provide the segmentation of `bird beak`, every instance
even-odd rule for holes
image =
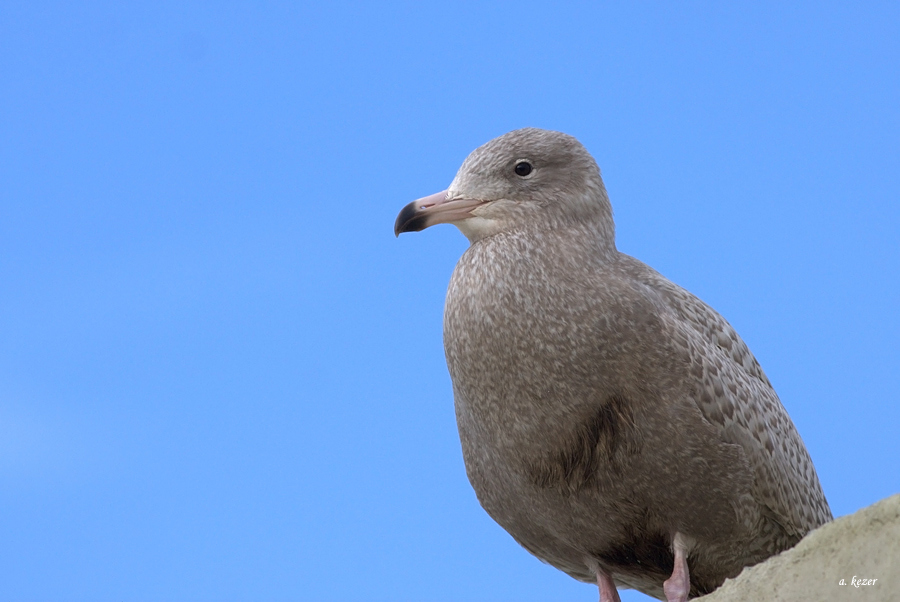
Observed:
[[[430,226],[441,223],[454,223],[472,217],[471,211],[477,207],[485,203],[485,201],[462,198],[447,198],[447,190],[419,199],[408,204],[401,210],[395,222],[394,231],[396,236],[404,232],[411,232],[420,231]]]

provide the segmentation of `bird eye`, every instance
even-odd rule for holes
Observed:
[[[515,166],[514,170],[517,175],[523,177],[528,176],[532,172],[533,168],[529,162],[525,161],[519,161]]]

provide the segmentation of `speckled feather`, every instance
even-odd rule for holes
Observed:
[[[832,517],[804,444],[756,359],[731,326],[708,305],[637,260],[615,250],[612,211],[594,158],[572,137],[556,132],[528,129],[512,132],[476,149],[464,163],[447,194],[490,201],[457,226],[473,241],[452,274],[445,307],[444,339],[466,469],[481,505],[529,552],[578,579],[594,583],[593,562],[620,584],[663,599],[662,583],[673,569],[672,538],[677,531],[690,537],[691,596],[707,593],[744,568],[795,544],[805,534]],[[517,177],[511,166],[526,158],[535,168],[528,178]]]

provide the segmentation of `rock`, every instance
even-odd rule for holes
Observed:
[[[745,568],[737,578],[727,580],[716,592],[695,600],[705,602],[781,602],[814,601],[895,602],[900,599],[900,494],[896,494],[853,514],[842,517],[811,532],[795,547],[754,566]]]

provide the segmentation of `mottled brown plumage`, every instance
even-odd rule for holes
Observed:
[[[600,584],[602,600],[617,599],[613,583],[662,599],[679,600],[711,591],[742,569],[794,545],[808,532],[832,518],[807,450],[762,369],[734,329],[712,308],[639,261],[616,251],[611,208],[595,161],[576,139],[561,133],[526,128],[506,134],[475,150],[466,160],[448,190],[408,205],[397,218],[396,233],[422,229],[438,222],[454,222],[472,242],[452,275],[445,308],[444,339],[467,474],[484,509],[532,554],[580,580]]]

